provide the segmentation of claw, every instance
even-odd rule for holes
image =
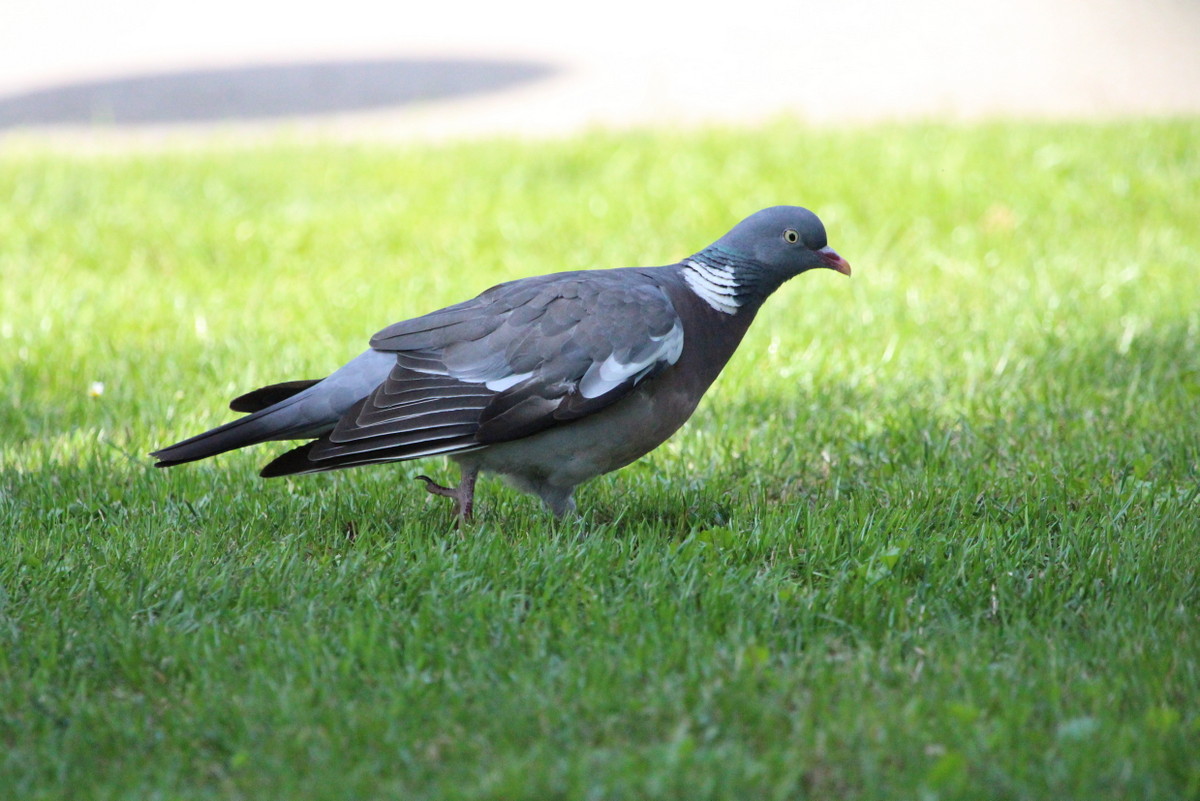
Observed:
[[[446,487],[435,482],[427,476],[421,475],[415,477],[424,482],[426,491],[432,494],[453,499],[459,523],[471,521],[473,514],[473,500],[475,480],[477,475],[477,469],[462,468],[462,477],[458,487]]]
[[[458,489],[448,487],[438,484],[426,475],[419,475],[415,478],[426,483],[425,490],[431,494],[458,499]]]

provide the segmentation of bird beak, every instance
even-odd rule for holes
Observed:
[[[851,268],[848,262],[831,248],[827,246],[816,251],[824,266],[834,270],[847,276],[851,276]]]

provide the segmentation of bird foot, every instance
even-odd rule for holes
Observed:
[[[473,495],[475,474],[464,474],[458,487],[446,487],[435,482],[430,478],[424,475],[420,475],[415,478],[424,482],[426,491],[431,494],[450,498],[455,501],[456,514],[460,524],[465,521],[470,522],[473,516]]]

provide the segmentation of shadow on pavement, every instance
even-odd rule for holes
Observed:
[[[551,76],[557,69],[542,63],[494,60],[395,60],[334,61],[254,66],[152,74],[58,86],[0,98],[0,130],[28,126],[73,125],[135,126],[140,125],[231,121],[317,115],[388,107],[429,100],[495,92]]]

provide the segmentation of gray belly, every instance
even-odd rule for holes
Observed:
[[[576,486],[595,477],[627,465],[660,445],[683,425],[697,404],[683,394],[659,390],[652,395],[636,390],[623,400],[593,415],[543,431],[526,438],[497,444],[451,457],[465,467],[476,466],[481,470],[503,475],[519,489],[539,495],[552,508],[571,504],[570,496]]]

